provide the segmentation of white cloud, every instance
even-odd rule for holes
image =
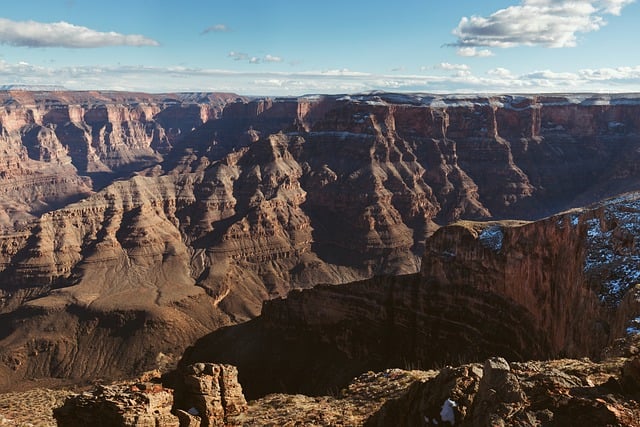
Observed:
[[[621,9],[625,6],[634,2],[636,0],[600,0],[600,5],[606,12],[614,15],[618,15],[621,13]]]
[[[581,78],[593,81],[640,81],[640,66],[633,67],[628,67],[606,68],[592,70],[592,69],[579,70],[579,74]]]
[[[257,56],[251,56],[246,53],[233,51],[230,51],[227,56],[237,61],[246,61],[251,64],[272,63],[276,63],[283,62],[283,58],[275,55],[268,54],[261,58]]]
[[[227,25],[223,24],[217,24],[212,26],[211,26],[203,30],[201,34],[213,33],[230,32],[231,30]]]
[[[478,49],[475,47],[459,47],[456,52],[459,56],[468,57],[487,57],[494,56],[493,52],[487,49]]]
[[[227,56],[234,59],[234,60],[239,61],[243,60],[247,60],[249,59],[249,55],[245,53],[233,51],[230,51]]]
[[[158,41],[139,35],[127,35],[114,32],[100,32],[81,26],[74,25],[66,22],[46,23],[31,21],[14,21],[0,17],[0,44],[25,47],[54,47],[77,48],[94,48],[110,46],[159,46]]]
[[[453,45],[461,47],[482,47],[505,48],[524,45],[550,47],[554,48],[575,46],[577,42],[577,34],[596,31],[606,24],[603,14],[620,14],[623,7],[636,0],[522,0],[521,4],[501,9],[486,17],[477,16],[463,17],[452,33],[459,39]]]
[[[371,76],[371,74],[362,72],[352,71],[346,68],[341,69],[335,69],[322,71],[321,74],[324,76],[359,77]],[[299,74],[315,74],[315,72],[303,72]]]
[[[499,67],[496,68],[488,71],[487,70],[487,74],[491,76],[503,78],[513,78],[511,71],[505,68]]]
[[[442,62],[434,66],[435,69],[450,70],[463,71],[467,71],[469,70],[469,66],[465,64],[454,64],[446,62]]]
[[[278,56],[275,56],[268,54],[263,58],[264,62],[278,63],[283,61],[283,59],[282,58]]]
[[[564,72],[562,73],[549,70],[542,70],[529,73],[525,74],[520,77],[528,80],[541,80],[539,79],[549,80],[562,81],[562,80],[571,82],[580,80],[578,74]]]

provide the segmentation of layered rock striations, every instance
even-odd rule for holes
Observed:
[[[183,348],[212,329],[259,315],[263,301],[321,283],[344,283],[381,274],[414,274],[420,269],[420,257],[441,239],[474,239],[478,231],[448,232],[426,240],[441,225],[461,219],[535,218],[638,186],[638,99],[632,95],[607,96],[447,97],[383,94],[246,100],[229,94],[150,95],[121,93],[4,92],[4,110],[0,111],[5,158],[2,182],[7,195],[1,219],[5,232],[0,238],[0,311],[5,320],[0,333],[5,351],[0,357],[7,381],[51,375],[62,377],[118,376],[153,367],[161,354],[179,355]],[[473,281],[473,291],[453,277],[430,273],[440,284],[464,289],[450,299],[452,304],[467,304],[480,314],[487,307],[504,307],[504,317],[533,327],[532,338],[549,325],[538,323],[566,300],[585,298],[586,314],[601,304],[580,286],[560,292],[544,290],[563,277],[561,273],[530,273],[543,281],[533,290],[510,290],[505,281],[508,275],[529,280],[528,273],[515,273],[516,262],[496,257],[479,261],[470,255],[463,268],[507,271]],[[530,271],[549,265],[565,267],[566,251],[590,252],[568,228],[564,231],[541,231],[552,243],[548,254],[530,262]],[[559,350],[568,340],[569,329],[533,344],[537,355]],[[531,236],[514,230],[512,239],[532,238],[530,245],[543,244]],[[513,326],[515,341],[535,341]],[[590,287],[598,287],[603,272],[591,276]],[[534,296],[543,305],[538,309],[525,299]],[[603,221],[602,236],[616,227]],[[569,277],[578,282],[585,277],[572,270]],[[575,341],[580,352],[592,344]],[[616,331],[624,327],[625,318],[616,323]],[[500,295],[488,303],[488,295]]]
[[[359,372],[390,367],[416,366],[430,368],[463,361],[476,361],[492,355],[499,355],[513,361],[559,357],[602,357],[602,349],[624,335],[636,333],[640,303],[637,287],[639,247],[636,216],[640,213],[637,192],[584,209],[576,209],[535,222],[510,221],[488,222],[463,221],[441,228],[428,239],[420,273],[397,277],[380,277],[340,286],[318,286],[310,290],[290,292],[286,299],[273,300],[265,303],[260,317],[244,324],[223,329],[203,338],[185,353],[183,364],[201,360],[222,361],[239,366],[247,394],[253,397],[276,391],[322,393],[344,383]]]
[[[4,158],[0,164],[1,188],[3,195],[1,225],[6,228],[28,220],[35,215],[85,197],[96,187],[101,187],[113,180],[134,171],[159,163],[183,135],[207,121],[218,116],[225,102],[237,99],[233,94],[192,95],[151,95],[134,93],[56,92],[0,91],[0,144]]]

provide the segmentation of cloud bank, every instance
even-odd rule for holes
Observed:
[[[310,93],[351,93],[378,90],[409,92],[456,93],[529,93],[554,92],[634,92],[640,85],[640,66],[591,69],[584,69],[573,72],[559,72],[552,70],[540,70],[518,75],[505,68],[495,68],[483,74],[475,74],[460,67],[439,64],[425,69],[424,74],[375,74],[342,69],[319,71],[287,72],[243,72],[226,70],[179,67],[115,66],[111,67],[43,67],[22,62],[13,64],[0,60],[0,71],[4,84],[31,85],[56,85],[75,90],[121,90],[154,92],[225,91],[248,95],[300,95]],[[429,73],[428,69],[458,68],[452,75],[438,75]]]

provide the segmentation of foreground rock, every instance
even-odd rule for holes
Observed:
[[[164,389],[159,385],[140,385],[142,387],[131,385],[98,386],[93,393],[85,393],[68,398],[62,407],[55,410],[54,415],[59,426],[79,426],[83,425],[112,426],[151,427],[156,426],[179,427],[179,418],[170,413],[173,399],[171,391]]]
[[[167,427],[210,427],[227,425],[227,420],[246,411],[247,404],[237,379],[237,370],[234,366],[200,363],[189,367],[189,374],[184,377],[179,385],[182,390],[178,401],[174,402],[174,391],[163,387],[159,383],[145,382],[118,384],[107,386],[97,386],[93,392],[76,395],[67,399],[62,407],[55,409],[54,413],[58,426],[74,427],[82,425],[148,427],[158,426]]]
[[[637,426],[640,421],[640,360],[637,355],[629,358],[619,357],[596,363],[586,359],[561,359],[542,362],[509,363],[504,358],[490,358],[482,364],[470,364],[453,367],[448,366],[438,371],[410,371],[395,369],[361,374],[346,387],[332,396],[309,397],[302,395],[274,394],[246,403],[239,385],[234,379],[236,372],[232,366],[202,363],[190,366],[183,380],[184,388],[176,393],[172,414],[172,391],[157,385],[130,384],[97,388],[94,392],[72,397],[55,414],[59,426],[93,425],[98,426],[177,426],[184,427],[217,426],[283,426],[288,425],[323,426],[330,425],[367,426],[425,426],[448,425],[476,427],[508,425],[529,426]]]
[[[188,368],[189,373],[184,379],[184,386],[181,398],[176,403],[176,407],[191,408],[186,412],[191,415],[198,414],[201,419],[201,426],[224,426],[227,420],[242,413],[247,410],[247,404],[240,385],[237,380],[237,370],[234,366],[205,363],[198,363]]]
[[[508,425],[529,426],[547,425],[552,426],[636,426],[640,421],[640,407],[637,389],[624,387],[626,373],[620,373],[622,361],[609,361],[599,364],[584,360],[560,360],[544,362],[509,363],[501,358],[491,358],[484,363],[444,369],[431,381],[414,384],[401,398],[388,402],[366,422],[366,426],[406,426],[427,425],[484,426],[504,426]]]

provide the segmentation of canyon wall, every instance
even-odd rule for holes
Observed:
[[[17,226],[24,227],[35,216],[85,197],[92,191],[134,171],[158,164],[184,134],[219,115],[224,104],[238,97],[231,94],[148,95],[139,93],[52,92],[0,91],[0,145],[2,152],[0,191],[2,195],[0,225],[4,230]]]
[[[596,205],[589,209],[576,209],[538,221],[461,222],[441,228],[428,239],[420,273],[406,276],[380,277],[339,286],[318,286],[310,290],[290,292],[286,298],[266,302],[260,317],[242,325],[228,327],[204,337],[185,353],[183,364],[198,361],[221,361],[238,365],[247,396],[254,397],[276,392],[321,394],[343,386],[353,376],[361,372],[389,367],[437,368],[444,365],[481,360],[493,353],[512,361],[566,357],[603,357],[602,351],[617,339],[638,332],[634,328],[640,309],[640,295],[636,286],[639,276],[640,234],[637,229],[640,212],[640,194],[634,193]]]
[[[3,158],[0,251],[0,305],[3,372],[8,383],[30,376],[84,377],[127,375],[154,366],[163,354],[178,355],[184,347],[212,329],[257,317],[264,301],[322,283],[340,284],[380,275],[414,274],[420,270],[420,257],[443,237],[426,240],[438,227],[460,219],[532,219],[638,187],[640,99],[634,96],[502,96],[488,97],[376,94],[247,100],[231,94],[161,95],[77,92],[5,92],[0,112]],[[533,291],[510,291],[499,274],[491,287],[478,283],[473,292],[502,295],[496,302],[516,300],[519,308],[504,315],[533,325],[557,304],[536,310],[523,302]],[[456,286],[465,284],[478,264],[515,275],[515,260],[483,259],[457,258],[468,272],[465,277],[439,276],[442,268],[434,266],[433,277]],[[567,254],[557,247],[530,265],[531,272],[543,265],[562,266]],[[556,298],[582,298],[587,294],[579,287],[559,296],[533,296],[548,305]],[[557,347],[569,331],[539,343],[540,354]],[[563,250],[590,253],[577,241],[558,233],[557,240],[576,243]],[[455,304],[478,300],[480,312],[486,298],[462,293]],[[565,280],[561,273],[544,273],[543,283]],[[614,225],[603,220],[600,234],[605,238]],[[97,357],[111,362],[93,366],[87,361]],[[468,238],[462,229],[447,242]],[[109,335],[111,345],[92,346]],[[590,287],[602,285],[594,272]],[[130,352],[116,350],[127,343]],[[576,272],[569,278],[583,280]]]

